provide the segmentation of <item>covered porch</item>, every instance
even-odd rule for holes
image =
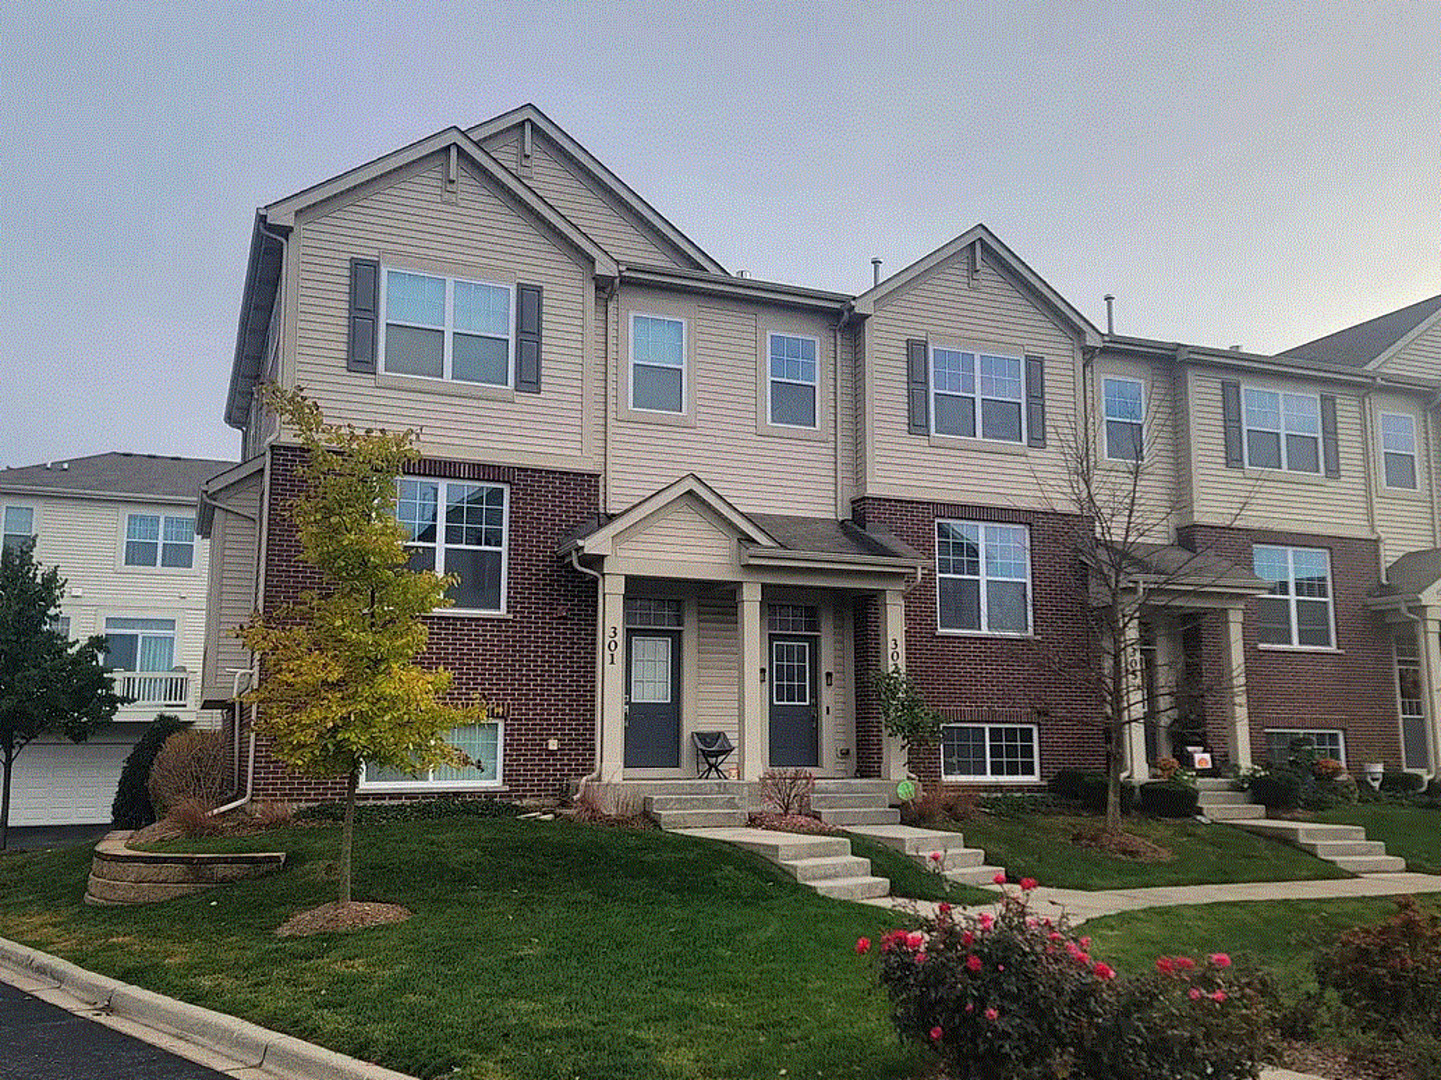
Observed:
[[[875,603],[892,664],[904,665],[904,592],[916,581],[921,557],[890,535],[843,521],[741,512],[696,476],[687,476],[612,518],[591,523],[564,541],[559,554],[596,579],[599,599],[596,712],[600,783],[654,784],[697,778],[703,767],[694,736],[721,733],[734,749],[719,767],[725,781],[754,784],[768,768],[804,768],[819,778],[857,777],[856,678],[874,661],[856,657],[855,619]],[[880,778],[900,777],[905,763],[898,747],[885,747]]]
[[[1426,549],[1405,554],[1387,569],[1387,582],[1367,604],[1390,630],[1395,661],[1400,739],[1404,769],[1432,776],[1441,775],[1441,549]]]

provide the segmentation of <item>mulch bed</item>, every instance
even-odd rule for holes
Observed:
[[[371,926],[391,924],[408,920],[412,914],[407,908],[396,904],[356,902],[346,904],[331,902],[292,916],[274,932],[279,936],[306,936],[321,933],[349,932]]]
[[[781,815],[768,813],[750,814],[748,821],[750,827],[773,831],[808,834],[837,834],[843,830],[811,817],[803,815]]]
[[[1143,863],[1158,863],[1171,861],[1175,856],[1171,850],[1144,838],[1128,833],[1109,833],[1100,828],[1087,828],[1079,831],[1072,836],[1072,842],[1080,847],[1097,850],[1122,858]]]

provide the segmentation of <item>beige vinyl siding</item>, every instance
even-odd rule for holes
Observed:
[[[837,468],[839,488],[837,493],[836,514],[837,518],[848,518],[850,514],[850,502],[858,493],[855,446],[857,438],[856,413],[856,374],[857,370],[856,335],[853,331],[847,330],[836,335],[838,355],[834,379],[839,419],[839,431]]]
[[[1364,537],[1373,535],[1368,517],[1366,444],[1363,435],[1361,397],[1352,389],[1302,379],[1228,375],[1217,369],[1192,368],[1187,389],[1190,407],[1191,445],[1196,498],[1195,521],[1204,524]],[[1335,393],[1341,476],[1335,478],[1279,470],[1226,468],[1225,459],[1221,381],[1234,378],[1243,388],[1252,387],[1285,392]]]
[[[733,743],[739,745],[737,676],[738,668],[737,604],[733,596],[715,596],[702,593],[697,598],[698,668],[693,727],[693,731],[725,731]]]
[[[869,319],[854,328],[852,335],[854,354],[854,372],[853,376],[854,396],[853,410],[854,422],[852,453],[854,485],[850,496],[854,498],[866,493],[869,481],[869,468],[868,449],[870,440],[867,412],[868,408],[869,382],[866,351],[868,338]]]
[[[1374,394],[1371,398],[1370,450],[1373,455],[1377,512],[1376,519],[1382,545],[1383,563],[1388,565],[1406,552],[1437,546],[1431,498],[1434,465],[1426,447],[1427,424],[1422,400],[1391,394]],[[1416,435],[1416,475],[1417,487],[1415,491],[1390,489],[1385,486],[1381,444],[1380,419],[1382,413],[1406,414],[1413,418]]]
[[[667,247],[638,222],[598,185],[591,181],[538,131],[533,132],[531,165],[528,171],[521,170],[519,163],[519,132],[513,129],[499,134],[484,144],[504,164],[618,261],[656,265],[690,267],[691,262],[678,260]]]
[[[621,293],[618,325],[612,335],[616,360],[611,366],[611,402],[608,468],[609,504],[612,510],[629,506],[689,473],[695,473],[743,511],[829,517],[835,514],[835,468],[831,390],[828,370],[822,371],[817,412],[822,438],[802,438],[760,432],[758,422],[758,373],[761,369],[759,326],[776,313],[757,305],[705,297],[685,298],[628,288]],[[668,314],[684,310],[691,342],[687,390],[693,423],[667,423],[621,416],[629,401],[628,332],[621,333],[632,312]],[[798,325],[819,342],[819,367],[829,369],[830,327],[824,317],[784,312],[787,325]]]
[[[584,434],[588,411],[584,393],[588,296],[593,294],[588,275],[569,250],[462,163],[455,199],[444,198],[442,162],[436,157],[363,192],[353,200],[320,206],[299,223],[292,241],[299,264],[293,372],[295,380],[319,400],[331,420],[364,426],[402,423],[419,429],[421,449],[437,455],[525,464],[591,464]],[[439,381],[410,381],[403,389],[381,376],[346,371],[349,278],[351,257],[375,258],[398,267],[472,274],[541,285],[544,291],[542,394],[480,392]]]
[[[1441,381],[1441,320],[1434,323],[1403,348],[1382,366],[1381,370],[1390,375],[1407,376],[1434,381]]]
[[[206,620],[204,663],[202,675],[202,699],[228,698],[233,690],[232,670],[251,667],[250,653],[235,636],[234,629],[250,618],[256,606],[259,534],[258,522],[264,473],[258,472],[226,490],[222,506],[216,506],[211,530],[208,605]]]
[[[1072,430],[1076,397],[1076,354],[1072,338],[989,260],[985,260],[973,288],[969,283],[964,251],[905,289],[880,300],[866,330],[867,407],[872,442],[867,487],[870,493],[993,505],[1047,508],[1068,504],[1064,455],[1058,450],[1055,432]],[[911,338],[933,338],[943,343],[993,347],[1015,354],[1044,356],[1048,448],[1027,448],[1013,444],[944,445],[908,432],[906,341]]]
[[[1097,438],[1097,460],[1103,468],[1098,475],[1097,491],[1102,506],[1111,509],[1117,516],[1118,535],[1126,530],[1118,518],[1135,509],[1133,537],[1164,543],[1171,542],[1177,513],[1182,504],[1175,404],[1170,365],[1134,361],[1101,354],[1093,368],[1092,426]],[[1130,464],[1108,460],[1103,387],[1107,376],[1140,381],[1144,388],[1143,458],[1136,476]],[[1133,478],[1137,497],[1133,508],[1130,494]]]
[[[708,513],[688,499],[675,504],[640,522],[617,538],[614,544],[615,555],[623,558],[711,564],[727,564],[736,561],[735,538],[730,530],[712,519]]]

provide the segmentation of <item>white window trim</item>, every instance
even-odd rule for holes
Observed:
[[[1377,426],[1377,435],[1380,458],[1380,474],[1382,486],[1388,490],[1416,493],[1420,488],[1419,458],[1417,452],[1417,424],[1416,417],[1409,413],[1382,411],[1379,415]],[[1387,418],[1404,419],[1411,423],[1411,450],[1408,455],[1401,451],[1388,450],[1385,445],[1385,422]],[[1412,486],[1394,486],[1389,483],[1386,466],[1386,459],[1389,454],[1411,457],[1412,475],[1415,482]]]
[[[939,567],[939,539],[933,531],[933,568],[936,576],[935,597],[936,626],[938,634],[961,636],[977,636],[997,638],[1026,638],[1034,636],[1034,594],[1030,525],[1007,522],[990,522],[961,519],[937,518],[932,530],[942,524],[978,526],[981,530],[979,576],[974,579],[966,575],[942,574]],[[986,628],[988,622],[987,577],[985,573],[985,529],[996,526],[1023,529],[1026,536],[1026,568],[1027,628],[1024,632],[990,630]],[[981,627],[975,630],[943,627],[941,623],[941,595],[940,584],[942,577],[963,580],[978,580],[980,584],[979,610]],[[1018,581],[1013,578],[997,578],[996,581]]]
[[[630,411],[647,415],[675,417],[684,417],[688,415],[689,399],[689,319],[678,315],[636,310],[628,312],[629,339],[628,344],[628,407]],[[682,330],[681,339],[680,392],[680,410],[653,409],[635,406],[634,396],[636,360],[635,355],[635,321],[638,317],[680,323]],[[670,367],[670,365],[645,364],[650,367]]]
[[[1144,463],[1148,449],[1145,428],[1145,418],[1147,414],[1147,388],[1144,380],[1130,376],[1122,375],[1103,374],[1101,378],[1101,409],[1103,420],[1102,436],[1104,443],[1106,460],[1129,466]],[[1131,384],[1139,388],[1141,404],[1141,421],[1136,421],[1110,417],[1107,409],[1105,388],[1106,382],[1122,382]],[[1114,456],[1111,452],[1109,436],[1109,424],[1113,421],[1119,423],[1135,424],[1140,430],[1140,456],[1135,459]]]
[[[176,574],[193,574],[199,570],[199,538],[195,531],[196,514],[192,512],[174,512],[164,509],[147,510],[139,509],[127,511],[121,515],[121,531],[119,549],[119,569],[125,572]],[[156,542],[156,562],[152,564],[142,563],[129,563],[126,558],[128,542],[129,522],[135,516],[156,517],[160,519],[159,532]],[[191,562],[189,566],[179,567],[166,566],[162,564],[166,518],[189,518],[191,525],[190,545],[191,549]]]
[[[766,384],[766,424],[772,427],[802,431],[819,431],[821,406],[819,389],[821,359],[819,339],[810,335],[772,330],[765,334],[766,348],[765,362]],[[809,341],[815,346],[815,379],[809,382],[774,376],[771,371],[772,341],[776,337],[785,337]],[[778,382],[794,385],[811,387],[813,394],[815,423],[808,425],[783,423],[775,420],[772,405],[772,388]]]
[[[436,384],[497,389],[513,389],[515,378],[515,331],[516,289],[514,284],[383,263],[380,267],[380,308],[377,335],[377,372],[391,378],[416,379]],[[507,345],[507,380],[500,384],[453,379],[454,286],[457,282],[505,290],[510,295],[506,339]],[[441,279],[445,284],[445,320],[442,328],[388,319],[388,276],[391,271],[419,276]],[[391,371],[387,368],[385,342],[387,326],[392,321],[401,326],[432,331],[440,328],[443,334],[442,375],[438,377]],[[497,339],[497,335],[460,331],[464,335]]]
[[[1348,761],[1345,729],[1335,728],[1330,729],[1312,728],[1267,728],[1262,731],[1269,744],[1269,737],[1273,734],[1284,734],[1292,738],[1313,737],[1318,734],[1333,735],[1339,736],[1341,755],[1340,760],[1344,766]]]
[[[0,503],[0,529],[3,530],[5,511],[11,508],[29,510],[31,514],[31,529],[30,538],[38,543],[38,538],[40,531],[40,509],[35,504],[24,502],[13,501]],[[3,537],[17,534],[4,533],[0,530],[0,542],[3,541]]]
[[[1243,458],[1246,468],[1269,472],[1284,471],[1309,476],[1325,476],[1325,429],[1319,394],[1278,389],[1273,387],[1243,385],[1241,389],[1241,417],[1243,440]],[[1279,428],[1255,427],[1248,422],[1245,397],[1248,391],[1278,395]],[[1285,401],[1287,397],[1307,398],[1316,401],[1318,426],[1317,433],[1290,431],[1286,426]],[[1278,434],[1280,443],[1281,467],[1258,465],[1250,462],[1250,431],[1257,431]],[[1313,470],[1291,467],[1287,435],[1315,438],[1317,442],[1317,468]]]
[[[942,748],[941,757],[942,781],[950,783],[1005,784],[1035,784],[1040,782],[1040,745],[1038,725],[1031,724],[999,723],[998,724],[957,722],[942,723],[942,746],[944,741],[944,729],[948,727],[981,728],[985,730],[986,762],[987,774],[983,776],[950,774],[945,774],[945,754]],[[992,728],[1027,728],[1032,732],[1033,772],[1026,776],[999,776],[991,774],[990,733]]]
[[[1256,641],[1256,648],[1264,650],[1311,652],[1340,652],[1335,621],[1335,583],[1328,548],[1313,548],[1302,545],[1253,544],[1253,568],[1255,547],[1286,551],[1289,576],[1288,603],[1293,641],[1289,645]],[[1299,625],[1297,611],[1296,581],[1294,555],[1297,550],[1321,552],[1325,558],[1327,579],[1327,604],[1331,644],[1324,646],[1299,644]],[[1264,594],[1257,599],[1278,599],[1271,594]],[[1321,598],[1303,597],[1299,599],[1315,602]]]
[[[500,569],[500,606],[498,610],[452,606],[432,610],[434,616],[456,615],[470,617],[495,617],[508,616],[508,572],[510,541],[509,523],[511,504],[511,492],[509,483],[498,481],[477,481],[403,474],[397,481],[397,492],[399,480],[437,484],[437,542],[432,545],[407,542],[406,547],[431,547],[435,552],[435,572],[441,575],[445,574],[443,554],[446,549],[443,539],[443,530],[445,526],[446,488],[451,484],[501,488],[504,493],[502,519],[502,539]],[[456,545],[464,550],[496,550],[492,548],[468,548],[463,545]]]
[[[495,780],[458,780],[442,781],[409,779],[401,781],[371,781],[364,779],[364,769],[357,790],[363,792],[417,793],[500,789],[504,787],[504,760],[505,728],[503,719],[498,718],[479,722],[495,724],[497,728],[496,775]],[[428,772],[433,776],[433,769]]]
[[[958,440],[962,442],[984,442],[998,445],[1026,447],[1028,442],[1026,387],[1026,362],[1024,356],[993,348],[948,345],[942,342],[929,341],[927,345],[928,353],[928,400],[930,435],[935,438]],[[935,400],[938,392],[936,388],[935,353],[938,348],[947,352],[970,353],[974,356],[975,393],[971,395],[958,394],[948,391],[938,391],[945,396],[953,397],[973,396],[974,436],[964,436],[941,432],[936,429],[936,418]],[[1020,366],[1020,397],[1015,399],[981,395],[980,387],[980,359],[983,354],[1018,361]],[[1015,440],[986,437],[983,433],[981,403],[984,399],[1017,404],[1020,409],[1019,438]]]

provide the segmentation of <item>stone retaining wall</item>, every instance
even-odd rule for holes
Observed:
[[[95,848],[85,899],[88,904],[118,905],[152,903],[205,890],[223,884],[276,871],[284,865],[285,853],[209,853],[205,854],[137,851],[127,847],[130,831],[116,831],[106,835]]]

